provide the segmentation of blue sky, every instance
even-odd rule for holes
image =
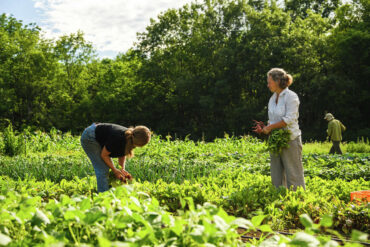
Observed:
[[[16,0],[0,0],[0,7],[1,13],[4,13],[11,14],[16,18],[19,20],[23,20],[24,23],[38,22],[41,20],[40,11],[37,11],[36,7],[35,9],[34,7],[34,2],[32,1]]]
[[[0,0],[0,14],[5,13],[13,16],[25,24],[32,23],[36,23],[42,30],[46,38],[56,38],[65,34],[75,33],[79,30],[83,31],[87,40],[92,42],[100,57],[108,57],[113,58],[120,52],[125,52],[131,47],[136,40],[136,33],[145,31],[145,27],[149,25],[151,18],[156,18],[158,14],[170,8],[179,8],[192,0],[93,0]]]

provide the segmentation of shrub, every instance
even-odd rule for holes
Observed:
[[[356,153],[370,153],[370,143],[368,139],[365,141],[363,137],[360,139],[362,140],[358,139],[357,142],[352,142],[348,143],[346,149],[347,147],[347,152]]]
[[[5,155],[14,156],[18,154],[26,152],[25,151],[25,146],[26,144],[24,139],[20,136],[17,137],[16,133],[13,130],[12,124],[10,122],[8,126],[4,131],[3,136],[3,152]]]

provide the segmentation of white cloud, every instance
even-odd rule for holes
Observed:
[[[34,0],[36,8],[42,11],[44,18],[40,25],[48,37],[57,37],[64,34],[76,33],[79,29],[85,33],[85,38],[93,43],[97,50],[103,52],[124,52],[131,47],[136,40],[136,33],[145,31],[145,27],[150,24],[150,18],[156,18],[160,13],[170,8],[179,8],[192,0],[103,0]]]

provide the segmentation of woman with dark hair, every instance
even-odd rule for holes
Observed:
[[[104,123],[94,123],[85,129],[81,136],[81,144],[85,152],[89,158],[94,168],[97,181],[98,192],[103,192],[109,190],[109,185],[108,181],[109,169],[111,169],[117,179],[121,179],[130,178],[131,176],[125,169],[125,165],[126,157],[133,157],[133,149],[136,147],[141,147],[145,145],[150,141],[151,135],[150,130],[144,126],[137,126],[134,128],[127,128],[116,124]],[[111,158],[118,158],[118,162],[121,167],[121,170],[115,167]]]
[[[304,172],[302,162],[302,150],[301,131],[298,124],[299,110],[299,106],[300,102],[297,94],[287,88],[293,83],[293,78],[282,69],[278,68],[272,68],[267,74],[268,87],[273,94],[269,100],[268,109],[268,114],[269,120],[267,125],[261,130],[265,134],[269,134],[273,129],[285,128],[290,131],[290,139],[288,148],[284,148],[280,154],[270,153],[270,166],[272,182],[276,187],[284,186],[290,189],[292,185],[295,191],[299,185],[305,189]]]

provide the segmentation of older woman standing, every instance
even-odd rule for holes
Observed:
[[[304,173],[302,162],[302,149],[301,132],[298,125],[299,109],[300,102],[297,94],[287,88],[293,83],[293,78],[282,69],[278,68],[272,68],[267,74],[268,88],[273,94],[269,100],[268,109],[268,114],[269,120],[268,125],[263,128],[262,133],[269,134],[274,129],[285,128],[289,130],[291,134],[290,137],[289,147],[285,149],[279,154],[270,153],[271,162],[270,166],[272,182],[275,187],[284,186],[290,189],[292,185],[295,191],[299,185],[305,189]]]
[[[109,185],[108,181],[109,169],[112,169],[116,178],[121,179],[132,176],[125,170],[125,165],[126,157],[133,157],[133,149],[136,147],[141,147],[147,144],[150,140],[151,134],[148,128],[144,126],[138,126],[134,128],[127,128],[116,124],[104,123],[100,123],[96,124],[94,123],[85,129],[81,136],[81,144],[85,152],[93,165],[97,181],[98,192],[103,192],[109,190]],[[121,170],[115,167],[111,158],[118,158],[118,162],[121,167]]]

